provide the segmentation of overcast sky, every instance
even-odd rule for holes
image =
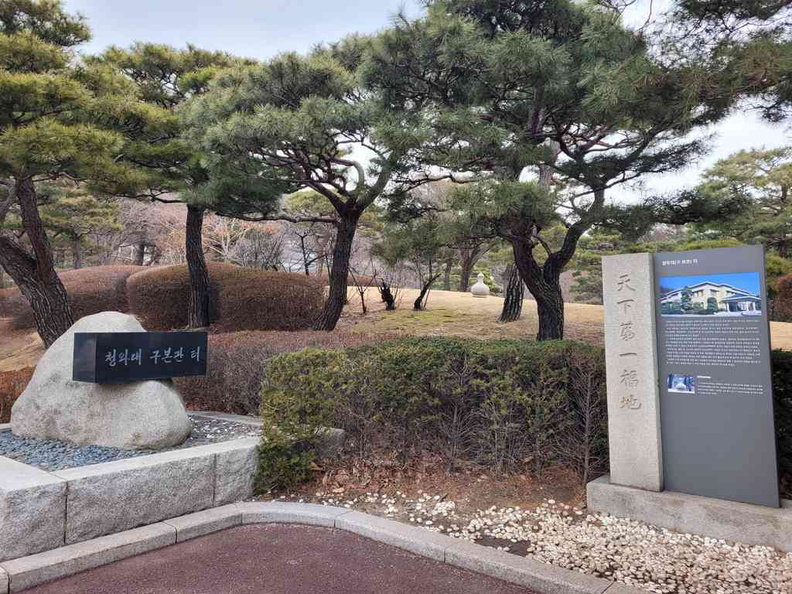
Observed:
[[[346,0],[342,2],[318,0],[64,0],[69,11],[80,12],[88,18],[94,37],[83,51],[96,54],[109,45],[126,46],[137,40],[183,46],[189,42],[203,48],[223,50],[239,56],[265,59],[283,51],[306,51],[319,42],[335,40],[353,32],[370,33],[386,27],[392,16],[402,8],[409,16],[416,16],[421,12],[417,0]],[[715,161],[741,149],[777,147],[792,143],[792,132],[788,126],[766,124],[751,113],[739,113],[730,117],[708,132],[714,134],[712,149],[702,161],[681,172],[669,175],[646,177],[642,183],[644,188],[618,192],[620,199],[633,200],[642,192],[655,193],[695,185],[700,172]],[[646,18],[647,0],[640,0],[625,17],[629,24],[641,24]],[[654,0],[655,13],[664,4],[664,0]]]

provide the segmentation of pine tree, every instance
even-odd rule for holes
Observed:
[[[188,326],[205,327],[209,325],[210,299],[208,270],[205,262],[202,237],[204,215],[207,209],[218,210],[213,206],[221,199],[228,203],[254,201],[259,209],[264,209],[278,197],[277,191],[235,171],[230,163],[223,163],[210,170],[206,167],[203,154],[183,139],[183,124],[178,115],[178,107],[189,98],[203,93],[220,70],[231,66],[248,62],[221,52],[212,52],[189,46],[182,50],[159,44],[137,43],[127,49],[112,47],[101,55],[89,60],[89,67],[97,71],[108,68],[118,72],[133,84],[149,119],[148,125],[130,125],[129,120],[118,120],[114,122],[126,138],[124,160],[134,165],[144,174],[146,190],[142,194],[134,187],[131,197],[168,202],[184,201],[187,205],[185,251],[190,277],[190,294],[188,302]],[[231,214],[236,210],[229,206]]]
[[[579,240],[589,228],[613,217],[616,206],[605,202],[608,189],[646,174],[673,171],[687,164],[702,148],[702,144],[683,140],[688,131],[724,116],[734,99],[724,90],[723,70],[709,71],[698,63],[674,69],[657,62],[648,50],[643,35],[623,28],[617,13],[563,0],[544,2],[495,2],[491,0],[429,1],[427,17],[413,22],[403,19],[378,38],[363,68],[365,84],[377,90],[384,104],[393,109],[418,111],[433,132],[431,140],[412,153],[417,170],[431,176],[439,168],[463,182],[475,176],[483,181],[461,191],[464,206],[478,212],[483,222],[511,244],[521,277],[537,303],[539,322],[538,340],[563,338],[564,307],[559,276],[573,257]],[[548,230],[566,229],[557,246],[548,240]],[[417,173],[402,183],[416,183]],[[534,181],[526,181],[525,172],[533,174]]]
[[[73,324],[74,320],[66,292],[54,269],[52,248],[39,208],[38,184],[60,179],[87,180],[103,184],[132,184],[128,170],[114,160],[120,152],[123,142],[120,136],[96,123],[93,116],[119,104],[108,88],[92,87],[84,83],[74,63],[73,48],[89,38],[89,29],[81,18],[67,14],[58,0],[0,0],[0,175],[0,227],[9,215],[18,217],[24,232],[22,238],[0,229],[0,264],[13,279],[32,307],[38,332],[47,347]]]
[[[192,139],[213,157],[215,166],[231,161],[252,180],[263,180],[286,189],[290,193],[309,189],[321,194],[333,209],[333,216],[307,217],[299,221],[333,224],[336,229],[327,301],[315,329],[334,330],[346,301],[347,281],[352,245],[361,216],[382,196],[395,175],[404,171],[406,154],[420,133],[408,120],[396,111],[381,109],[358,84],[354,68],[367,40],[354,38],[330,48],[321,49],[306,57],[284,54],[263,65],[240,69],[218,78],[208,93],[189,102],[184,114],[193,131]],[[360,146],[371,157],[367,167],[349,154],[353,146]],[[256,213],[252,207],[247,215],[254,218],[277,218],[295,221],[299,219],[281,214]]]
[[[739,203],[745,205],[739,216],[722,223],[710,220],[699,227],[717,230],[724,236],[737,238],[745,242],[760,242],[774,250],[783,258],[788,257],[790,244],[792,240],[792,147],[779,149],[742,151],[719,161],[702,175],[702,183],[695,189],[703,200],[708,200],[715,204]]]

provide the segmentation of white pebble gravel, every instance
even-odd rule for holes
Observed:
[[[415,499],[398,492],[393,496],[374,492],[349,499],[318,491],[315,501],[327,505],[350,507],[406,521],[433,531],[472,541],[498,539],[490,545],[505,551],[513,550],[518,542],[527,555],[541,561],[639,587],[655,593],[672,594],[792,594],[792,556],[768,547],[743,545],[694,535],[678,533],[639,522],[607,516],[586,514],[582,509],[559,503],[552,499],[533,509],[492,507],[461,515],[456,503],[440,495],[421,494]]]

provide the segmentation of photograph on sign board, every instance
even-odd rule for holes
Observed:
[[[667,378],[667,388],[669,392],[695,394],[695,376],[682,374],[669,374]]]
[[[727,317],[761,316],[760,274],[756,272],[740,273],[661,277],[660,282],[660,309],[662,317],[695,317],[704,316]]]

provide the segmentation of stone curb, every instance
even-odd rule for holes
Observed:
[[[147,526],[0,563],[0,594],[12,594],[44,582],[71,575],[115,561],[238,525],[261,523],[284,523],[334,527],[461,568],[530,588],[538,594],[646,594],[643,590],[503,552],[446,536],[421,528],[343,508],[311,504],[268,502],[250,502],[233,504],[189,514]]]
[[[1,567],[8,575],[7,591],[14,593],[45,582],[68,576],[142,553],[170,545],[176,543],[176,530],[171,526],[162,523],[158,523],[86,541],[25,557],[3,562]]]

